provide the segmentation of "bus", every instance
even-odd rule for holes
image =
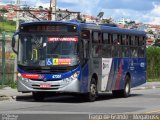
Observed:
[[[72,21],[68,22],[64,21],[39,21],[37,22],[33,22],[23,23],[19,26],[19,30],[13,35],[12,42],[12,47],[13,51],[17,54],[17,66],[18,70],[17,77],[17,87],[18,91],[23,93],[28,92],[32,93],[33,97],[36,101],[43,100],[46,96],[47,93],[62,93],[77,94],[84,97],[88,101],[95,101],[98,95],[102,93],[112,92],[113,96],[128,97],[130,94],[131,88],[138,86],[146,82],[146,34],[144,31],[140,31],[133,29],[129,29],[119,28],[115,26],[109,26],[105,24],[94,24],[84,23]]]

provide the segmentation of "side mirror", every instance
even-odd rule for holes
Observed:
[[[19,53],[15,50],[16,42],[16,37],[18,36],[19,32],[17,32],[13,35],[12,40],[12,50],[17,54]]]

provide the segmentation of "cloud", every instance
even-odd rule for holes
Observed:
[[[102,9],[126,9],[140,11],[146,11],[150,10],[154,8],[153,3],[157,3],[156,4],[160,3],[160,1],[156,0],[102,0],[104,1],[100,1],[98,6],[102,5],[100,6],[104,8]]]
[[[150,24],[159,24],[160,26],[160,11],[159,13],[160,9],[160,5],[154,5],[154,9],[153,9],[148,13],[147,13],[144,15],[142,15],[141,20],[142,21],[143,21]]]
[[[93,0],[95,1],[89,0],[73,0],[75,1],[67,0],[59,0],[58,2],[58,6],[59,8],[63,8],[67,7],[65,8],[72,11],[77,11],[83,13],[93,15],[97,15],[99,11],[100,9],[101,11],[101,7],[96,5],[100,3],[98,2],[101,0]]]
[[[81,0],[73,0],[75,1],[67,0],[58,0],[57,2],[57,6],[61,8],[67,7],[66,8],[66,9],[76,6],[77,6],[80,1]]]
[[[102,12],[103,10],[105,13],[104,17],[110,18],[108,17],[110,17],[116,20],[124,18],[127,19],[133,20],[139,22],[149,23],[154,24],[159,24],[160,26],[160,1],[158,0],[150,0],[146,1],[142,0],[120,0],[116,2],[114,1],[116,0],[106,0],[104,5],[103,6]],[[102,1],[98,4],[101,4],[104,3],[104,1]],[[105,5],[107,2],[109,3],[107,4],[109,5]],[[134,4],[134,5],[131,4],[135,3]],[[115,3],[117,4],[112,4]],[[128,7],[127,5],[128,3]],[[106,6],[110,6],[108,7]],[[141,5],[141,9],[140,7]],[[120,3],[121,2],[123,3]]]

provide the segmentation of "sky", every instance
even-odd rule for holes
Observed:
[[[118,20],[123,18],[133,20],[137,22],[141,22],[149,24],[155,24],[160,25],[160,0],[57,0],[57,8],[70,10],[71,11],[75,11],[83,13],[90,15],[97,16],[99,12],[104,12],[104,14],[103,18],[113,18],[114,20]],[[21,3],[24,4],[38,6],[48,7],[50,2],[50,0],[21,0]],[[15,1],[17,0],[0,0],[0,3],[10,3]]]

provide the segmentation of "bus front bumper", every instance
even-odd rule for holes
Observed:
[[[33,92],[37,91],[42,92],[71,92],[76,93],[80,92],[79,85],[80,83],[78,79],[76,78],[67,78],[62,80],[54,81],[38,81],[25,78],[21,77],[18,77],[17,84],[17,88],[19,92]]]

